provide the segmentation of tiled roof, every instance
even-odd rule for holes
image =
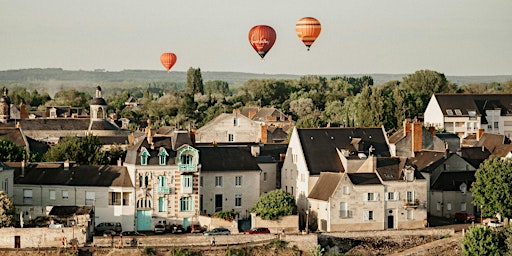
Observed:
[[[79,186],[88,186],[107,187],[111,186],[124,187],[133,187],[132,183],[127,170],[125,166],[116,166],[76,165],[70,164],[69,170],[65,170],[63,164],[39,163],[41,164],[35,163],[30,164],[24,168],[24,175],[22,175],[23,171],[20,163],[6,163],[15,168],[14,177],[14,184],[41,185],[56,185]]]
[[[343,174],[341,173],[329,173],[323,172],[318,179],[310,193],[309,192],[308,198],[316,199],[318,200],[327,201],[329,198],[335,191]]]
[[[249,151],[243,148],[239,147],[223,147],[208,146],[204,147],[196,147],[199,151],[199,158],[201,165],[201,172],[226,171],[255,171],[260,170],[256,160]]]
[[[374,147],[371,155],[389,157],[390,153],[386,140],[385,135],[382,128],[316,128],[314,129],[297,129],[297,130],[310,174],[314,175],[318,175],[322,172],[343,172],[344,168],[339,157],[337,149],[344,149],[356,154],[360,151],[368,155],[370,146]],[[358,146],[359,150],[355,148],[353,144],[355,140],[359,141]]]

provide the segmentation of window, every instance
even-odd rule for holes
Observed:
[[[189,165],[193,164],[193,156],[191,155],[187,155],[183,154],[182,156],[181,154],[180,160],[181,164],[184,164]]]
[[[222,180],[222,176],[215,176],[215,186],[218,187],[222,187],[223,183]]]
[[[109,192],[109,205],[121,205],[121,193],[119,192]]]
[[[497,129],[499,128],[499,126],[498,122],[494,122],[494,128]]]
[[[450,211],[452,210],[452,204],[451,203],[447,203],[447,210]]]
[[[413,212],[415,211],[411,210],[407,210],[407,220],[413,220],[414,219]]]
[[[237,187],[241,187],[242,185],[242,176],[235,176],[235,186]]]
[[[293,153],[292,158],[293,163],[297,163],[297,156],[298,158],[297,154],[294,154]]]
[[[234,142],[234,134],[228,134],[228,141],[230,142]]]
[[[32,203],[32,198],[33,194],[31,189],[24,189],[23,192],[23,204],[26,205],[31,205]]]
[[[49,199],[52,200],[56,200],[56,191],[54,190],[50,190],[49,193]]]
[[[476,111],[474,110],[468,110],[469,120],[476,120]]]
[[[288,171],[289,170],[285,169],[285,178],[288,178]]]
[[[340,202],[340,218],[347,218],[348,216],[348,206],[346,202]]]
[[[301,182],[305,182],[305,174],[301,173],[300,176],[300,178]]]
[[[406,198],[407,202],[412,203],[415,201],[414,191],[407,191],[406,194]]]
[[[144,182],[144,177],[141,175],[139,175],[139,187],[141,187],[142,189]]]
[[[4,181],[3,186],[3,190],[7,193],[9,190],[9,185],[8,187],[9,183],[9,179],[7,177]]]
[[[441,211],[441,203],[439,202],[437,202],[436,206],[436,210],[439,211]]]
[[[374,212],[372,211],[364,211],[364,220],[367,221],[373,221],[374,219]]]
[[[294,195],[294,189],[292,185],[291,188],[291,195]]]
[[[140,155],[140,159],[141,165],[147,165],[148,163],[148,159],[149,155],[148,151],[144,148],[142,148],[141,151]]]
[[[446,109],[446,113],[449,115],[453,115],[453,111],[450,109]]]
[[[455,111],[456,115],[460,115],[458,116],[462,115],[462,113],[460,109],[455,109]]]
[[[236,194],[235,197],[235,207],[242,207],[242,195],[240,194]]]
[[[204,183],[204,179],[203,178],[205,177],[201,176],[200,179],[200,187],[203,187]]]
[[[379,193],[367,193],[363,194],[364,196],[364,201],[378,201],[379,199]]]
[[[159,187],[165,187],[167,186],[166,181],[166,177],[164,176],[160,176],[158,177]]]
[[[193,176],[191,175],[182,175],[183,181],[183,185],[181,185],[185,188],[192,188],[193,186]]]
[[[263,181],[266,182],[267,182],[267,172],[263,172]]]
[[[239,126],[239,119],[238,118],[234,118],[233,121],[233,125],[235,126]]]
[[[164,148],[160,148],[159,159],[159,164],[162,165],[166,165],[167,156],[169,156],[169,155]]]
[[[345,195],[349,195],[350,194],[349,187],[347,186],[343,186],[343,194]]]
[[[158,200],[158,211],[161,212],[166,212],[166,201],[164,197],[160,197]]]
[[[394,201],[399,200],[399,192],[387,192],[386,195],[386,200],[389,201]]]
[[[463,201],[460,205],[461,212],[462,211],[466,211],[467,207],[466,208],[466,203],[464,202]]]
[[[67,190],[63,190],[62,193],[62,198],[63,200],[67,200],[69,197],[69,192]]]
[[[193,207],[193,199],[190,197],[184,197],[180,199],[180,211],[183,212],[190,212],[194,210]]]
[[[85,205],[94,205],[95,197],[95,192],[88,192],[86,191]]]

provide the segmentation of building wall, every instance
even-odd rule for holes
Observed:
[[[203,200],[202,214],[211,214],[215,213],[215,205],[216,195],[222,195],[222,211],[229,210],[234,210],[240,213],[242,217],[248,216],[249,210],[253,207],[260,195],[261,188],[260,181],[260,173],[259,169],[254,171],[218,171],[214,172],[210,171],[201,173],[203,181],[203,185],[200,189]],[[235,195],[242,195],[242,202],[240,207],[235,206]],[[241,186],[235,186],[235,176],[242,176],[242,182]],[[222,177],[222,187],[216,187],[216,176]]]
[[[431,125],[437,128],[443,128],[444,126],[444,115],[434,95],[433,94],[430,100],[424,113],[424,121],[427,126]]]
[[[261,168],[260,178],[259,183],[260,181],[260,195],[276,189],[277,187],[277,181],[276,183],[277,175],[277,163],[261,163],[257,165]]]
[[[431,191],[431,203],[429,209],[432,216],[444,217],[449,218],[453,218],[456,212],[466,212],[469,214],[476,214],[475,208],[472,203],[474,199],[471,192],[462,193],[459,191]],[[465,204],[465,210],[463,205],[463,204]]]
[[[0,169],[0,191],[4,191],[8,196],[10,198],[14,197],[13,196],[13,181],[14,169],[1,169],[1,166]]]
[[[222,114],[218,118],[197,130],[196,135],[196,141],[199,142],[214,142],[213,141],[221,143],[228,142],[259,142],[261,137],[261,126],[256,122],[240,114]],[[233,141],[229,141],[229,134],[233,134]],[[237,119],[236,126],[234,119]]]

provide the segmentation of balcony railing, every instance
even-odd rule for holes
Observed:
[[[408,200],[404,201],[404,208],[417,208],[420,204],[418,199],[413,199],[415,200]]]
[[[160,194],[169,194],[170,192],[170,188],[167,186],[158,186],[157,189],[157,193]]]
[[[179,164],[179,171],[182,172],[195,172],[197,171],[197,167],[196,165],[184,164]]]

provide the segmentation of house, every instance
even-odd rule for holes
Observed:
[[[475,209],[472,205],[473,198],[469,190],[473,181],[475,180],[475,174],[477,167],[472,163],[456,153],[427,151],[417,152],[416,157],[410,159],[411,163],[418,169],[427,180],[428,186],[428,209],[431,216],[446,217],[452,218],[457,211],[466,211],[471,214],[475,213]]]
[[[212,214],[220,211],[233,210],[238,212],[241,217],[249,218],[249,212],[256,202],[262,193],[268,191],[262,191],[262,183],[271,183],[271,176],[276,174],[269,171],[263,172],[255,158],[246,147],[240,146],[198,146],[201,163],[200,192],[200,208],[203,214]]]
[[[256,143],[260,142],[264,143],[268,143],[268,126],[252,120],[241,114],[235,109],[232,114],[223,113],[218,116],[196,131],[196,141],[199,143],[210,143],[214,142],[219,143],[223,143],[227,142],[234,143],[238,142],[251,143],[251,142]]]
[[[269,126],[281,127],[284,131],[288,131],[292,127],[294,126],[294,122],[291,117],[286,115],[281,111],[273,107],[264,107],[252,106],[248,106],[243,108],[239,113],[249,118],[254,121],[260,122],[261,124],[265,124]]]
[[[346,172],[348,173],[355,172],[361,167],[370,155],[384,157],[389,157],[390,155],[386,134],[382,127],[375,128],[326,128],[300,129],[294,128],[289,143],[281,172],[281,188],[296,197],[301,228],[305,226],[305,213],[307,209],[308,199],[309,193],[315,184],[319,177],[321,172],[335,172],[339,173]]]
[[[0,162],[0,191],[3,191],[9,198],[13,198],[13,185],[14,173],[14,169],[8,165],[4,163]]]
[[[323,171],[308,197],[309,201],[308,211],[310,223],[317,222],[320,231],[350,231],[421,228],[425,226],[427,217],[427,183],[420,173],[407,163],[406,158],[370,156],[357,172],[331,173]]]
[[[430,126],[428,129],[424,127],[422,122],[415,120],[411,123],[410,119],[405,119],[403,125],[403,129],[399,130],[389,137],[389,142],[390,152],[392,156],[396,156],[413,157],[415,151],[426,149],[427,150],[443,150],[447,147],[444,141],[436,136],[434,127]]]
[[[198,151],[194,146],[190,133],[186,131],[174,131],[169,134],[152,133],[149,120],[145,137],[135,140],[133,145],[128,148],[124,165],[128,169],[135,187],[135,222],[134,230],[143,231],[153,230],[154,226],[158,224],[177,224],[182,225],[186,228],[195,221],[199,213],[199,176],[201,168]]]
[[[126,167],[118,166],[77,165],[69,162],[59,163],[39,163],[9,162],[8,165],[14,168],[14,176],[13,201],[18,214],[22,211],[25,219],[33,219],[39,216],[47,216],[54,206],[92,206],[95,213],[95,219],[90,224],[105,222],[121,222],[124,227],[132,227],[134,222],[133,214],[134,210],[134,187]]]
[[[424,121],[427,126],[431,125],[437,128],[444,129],[448,132],[454,133],[463,138],[469,135],[475,135],[477,141],[482,133],[486,133],[503,134],[509,137],[512,135],[512,94],[433,94],[428,104],[424,114]]]

